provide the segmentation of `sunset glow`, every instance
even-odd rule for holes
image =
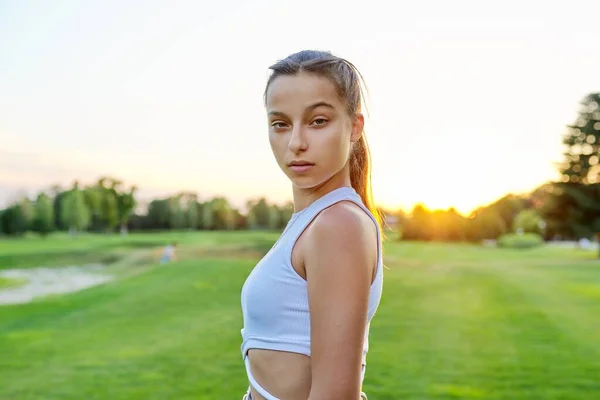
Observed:
[[[21,193],[31,194],[54,183],[70,185],[76,178],[87,183],[108,174],[140,187],[141,197],[184,190],[196,191],[201,196],[224,195],[237,205],[260,195],[281,203],[292,198],[288,181],[278,169],[270,151],[262,95],[269,64],[301,48],[327,49],[352,61],[362,73],[369,88],[367,134],[372,151],[374,196],[383,207],[408,209],[420,201],[432,208],[456,207],[462,214],[511,192],[526,192],[556,176],[554,163],[561,159],[561,136],[576,115],[579,100],[590,91],[599,90],[600,51],[595,12],[580,13],[581,7],[554,9],[539,2],[509,2],[494,10],[475,1],[461,2],[461,6],[440,1],[435,6],[406,3],[400,12],[389,12],[389,5],[373,3],[315,4],[300,7],[264,1],[211,6],[209,12],[198,2],[182,2],[175,8],[159,2],[108,3],[100,1],[45,3],[39,8],[21,2],[0,6],[0,23],[13,34],[0,37],[3,55],[0,64],[0,203],[6,203]],[[360,36],[339,32],[340,26],[315,20],[315,8],[322,15],[335,15],[336,21],[351,21],[360,9]],[[309,21],[299,29],[289,29],[289,21]],[[598,6],[589,1],[587,10]]]

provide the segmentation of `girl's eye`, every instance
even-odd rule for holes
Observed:
[[[286,124],[284,122],[276,121],[272,123],[271,126],[277,129],[285,128]]]
[[[327,121],[326,119],[322,118],[318,118],[313,121],[313,124],[318,126],[320,125],[324,125]]]

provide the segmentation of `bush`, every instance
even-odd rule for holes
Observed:
[[[510,248],[521,249],[532,248],[537,247],[543,244],[543,238],[538,234],[534,233],[516,234],[512,233],[510,234],[506,234],[499,237],[497,243],[498,247],[505,248]]]
[[[533,209],[528,209],[520,211],[515,218],[513,222],[513,231],[521,230],[526,233],[536,233],[541,235],[543,233],[542,226],[543,222],[542,219],[537,212]]]

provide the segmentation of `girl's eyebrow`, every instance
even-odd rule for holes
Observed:
[[[267,114],[270,116],[276,116],[287,117],[287,115],[285,113],[277,111],[271,111]]]
[[[322,106],[334,109],[334,106],[324,101],[320,101],[316,103],[308,107],[307,106],[307,110],[312,110],[314,109]]]
[[[324,101],[320,101],[318,102],[313,104],[307,107],[306,110],[309,111],[319,107],[327,107],[333,109],[335,109],[335,107],[329,103],[328,103]],[[284,113],[279,111],[272,110],[274,111],[269,111],[268,115],[271,116],[277,116],[286,117],[288,116]]]

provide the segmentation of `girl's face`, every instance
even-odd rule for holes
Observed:
[[[346,167],[353,142],[359,140],[364,123],[363,115],[358,114],[351,119],[348,114],[346,104],[338,95],[335,87],[327,78],[314,74],[301,72],[296,75],[282,75],[272,81],[267,91],[266,104],[268,116],[270,144],[277,163],[296,188],[308,189],[320,186]]]

